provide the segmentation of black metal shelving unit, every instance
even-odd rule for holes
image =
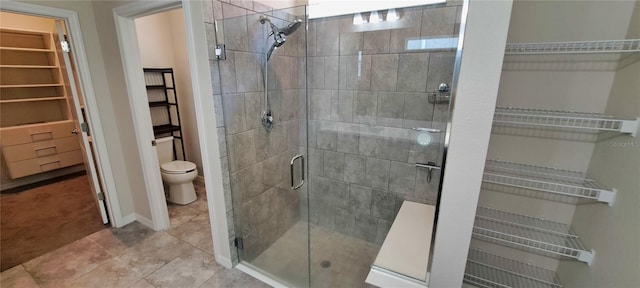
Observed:
[[[172,68],[143,68],[149,104],[150,109],[162,109],[167,117],[168,123],[157,124],[154,120],[153,130],[156,139],[168,136],[174,136],[174,158],[180,160],[186,160],[186,156],[183,141],[180,114],[177,97],[177,92],[175,86],[175,80],[174,73]],[[162,99],[152,99],[151,91],[162,91]],[[153,96],[157,97],[158,93],[154,93]],[[182,158],[179,157],[181,154]]]

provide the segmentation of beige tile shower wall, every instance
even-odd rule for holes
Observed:
[[[399,21],[375,24],[353,25],[353,15],[311,20],[309,25],[308,44],[309,130],[310,214],[311,222],[371,242],[382,243],[403,200],[435,204],[439,175],[434,173],[432,182],[427,184],[427,171],[423,168],[416,168],[414,163],[440,162],[439,140],[426,147],[416,144],[413,127],[428,127],[441,128],[447,116],[448,105],[429,104],[427,92],[436,90],[440,82],[451,83],[455,52],[427,52],[423,50],[407,51],[407,40],[446,37],[456,34],[461,10],[459,6],[401,9]]]
[[[303,29],[287,37],[286,44],[274,52],[270,60],[268,70],[269,101],[275,119],[272,131],[267,132],[261,124],[261,115],[264,109],[263,58],[267,27],[259,22],[260,16],[268,16],[277,26],[283,26],[294,18],[293,14],[300,10],[276,11],[252,1],[227,3],[213,1],[204,3],[207,38],[210,49],[210,59],[215,59],[212,49],[218,43],[226,45],[226,60],[211,60],[211,66],[215,107],[222,160],[225,195],[230,241],[239,236],[243,238],[244,246],[242,259],[251,260],[274,242],[300,219],[300,203],[298,192],[290,190],[289,177],[289,160],[299,152],[299,99],[304,97],[304,73],[304,33]],[[232,248],[232,259],[237,262],[236,251]]]

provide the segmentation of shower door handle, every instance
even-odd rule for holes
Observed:
[[[290,167],[291,185],[292,190],[296,190],[303,186],[305,182],[305,169],[304,156],[301,154],[299,154],[292,158],[292,159],[290,163]],[[297,185],[294,184],[294,165],[295,161],[300,158],[301,160],[301,182]]]
[[[428,170],[427,179],[427,183],[430,183],[432,179],[432,174],[433,170],[441,170],[441,167],[436,165],[434,162],[429,162],[426,164],[420,163],[416,163],[415,166],[418,167],[423,168],[427,168]]]

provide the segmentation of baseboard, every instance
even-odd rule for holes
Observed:
[[[135,213],[135,220],[140,223],[149,228],[155,230],[153,221],[139,214]]]
[[[266,275],[255,269],[251,265],[243,264],[245,263],[241,263],[235,266],[235,268],[251,276],[272,287],[279,288],[287,288],[288,286],[283,284],[272,278],[267,275]]]
[[[136,214],[134,213],[132,213],[123,217],[122,218],[122,225],[119,227],[125,226],[136,221]]]
[[[228,269],[232,269],[233,267],[232,260],[231,262],[230,258],[223,256],[220,254],[216,254],[215,257],[216,262],[221,265]]]
[[[200,185],[205,185],[205,181],[204,176],[198,175],[194,181],[195,182]]]
[[[9,190],[17,190],[14,192],[19,192],[19,190],[31,189],[36,187],[53,183],[67,179],[65,176],[75,177],[86,171],[85,166],[83,164],[55,170],[15,179],[4,179],[0,184],[0,191],[8,193],[13,193]]]

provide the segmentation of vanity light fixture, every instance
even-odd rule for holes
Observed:
[[[397,13],[396,9],[389,9],[387,13],[386,21],[391,22],[399,20],[400,17],[399,16]]]
[[[353,23],[355,25],[360,25],[368,22],[364,19],[362,13],[356,13],[358,14],[354,14]]]
[[[377,23],[382,22],[382,19],[377,11],[370,12],[369,23]]]

